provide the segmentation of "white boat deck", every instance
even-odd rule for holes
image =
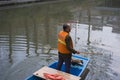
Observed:
[[[45,66],[43,67],[37,71],[33,73],[33,75],[46,79],[43,74],[45,73],[52,74],[58,74],[62,76],[65,80],[80,80],[80,77],[69,74],[55,69]]]

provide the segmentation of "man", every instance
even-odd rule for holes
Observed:
[[[71,30],[71,28],[69,24],[64,24],[63,27],[63,31],[60,31],[58,34],[58,59],[59,57],[57,68],[58,70],[62,70],[61,69],[63,62],[65,62],[65,72],[70,73],[70,69],[71,61],[72,53],[76,54],[74,53],[78,53],[77,54],[81,53],[73,49],[73,43],[71,38],[69,34],[69,33]]]

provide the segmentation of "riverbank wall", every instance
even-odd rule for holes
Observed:
[[[32,3],[42,2],[55,1],[60,1],[58,0],[0,0],[0,7],[10,6],[15,5],[19,5]]]

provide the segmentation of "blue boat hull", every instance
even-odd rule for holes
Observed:
[[[84,71],[86,68],[89,61],[89,60],[90,59],[79,56],[73,55],[72,58],[82,60],[83,62],[83,64],[81,65],[73,65],[75,66],[71,65],[70,74],[77,76],[81,76],[81,75]],[[31,76],[24,80],[45,80],[36,76],[33,75]],[[58,61],[54,62],[48,66],[51,68],[56,69],[57,65],[58,62],[56,62]],[[62,67],[61,71],[65,72],[65,64],[63,64]]]

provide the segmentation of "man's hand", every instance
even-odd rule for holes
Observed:
[[[80,52],[78,51],[75,53],[80,54]]]

